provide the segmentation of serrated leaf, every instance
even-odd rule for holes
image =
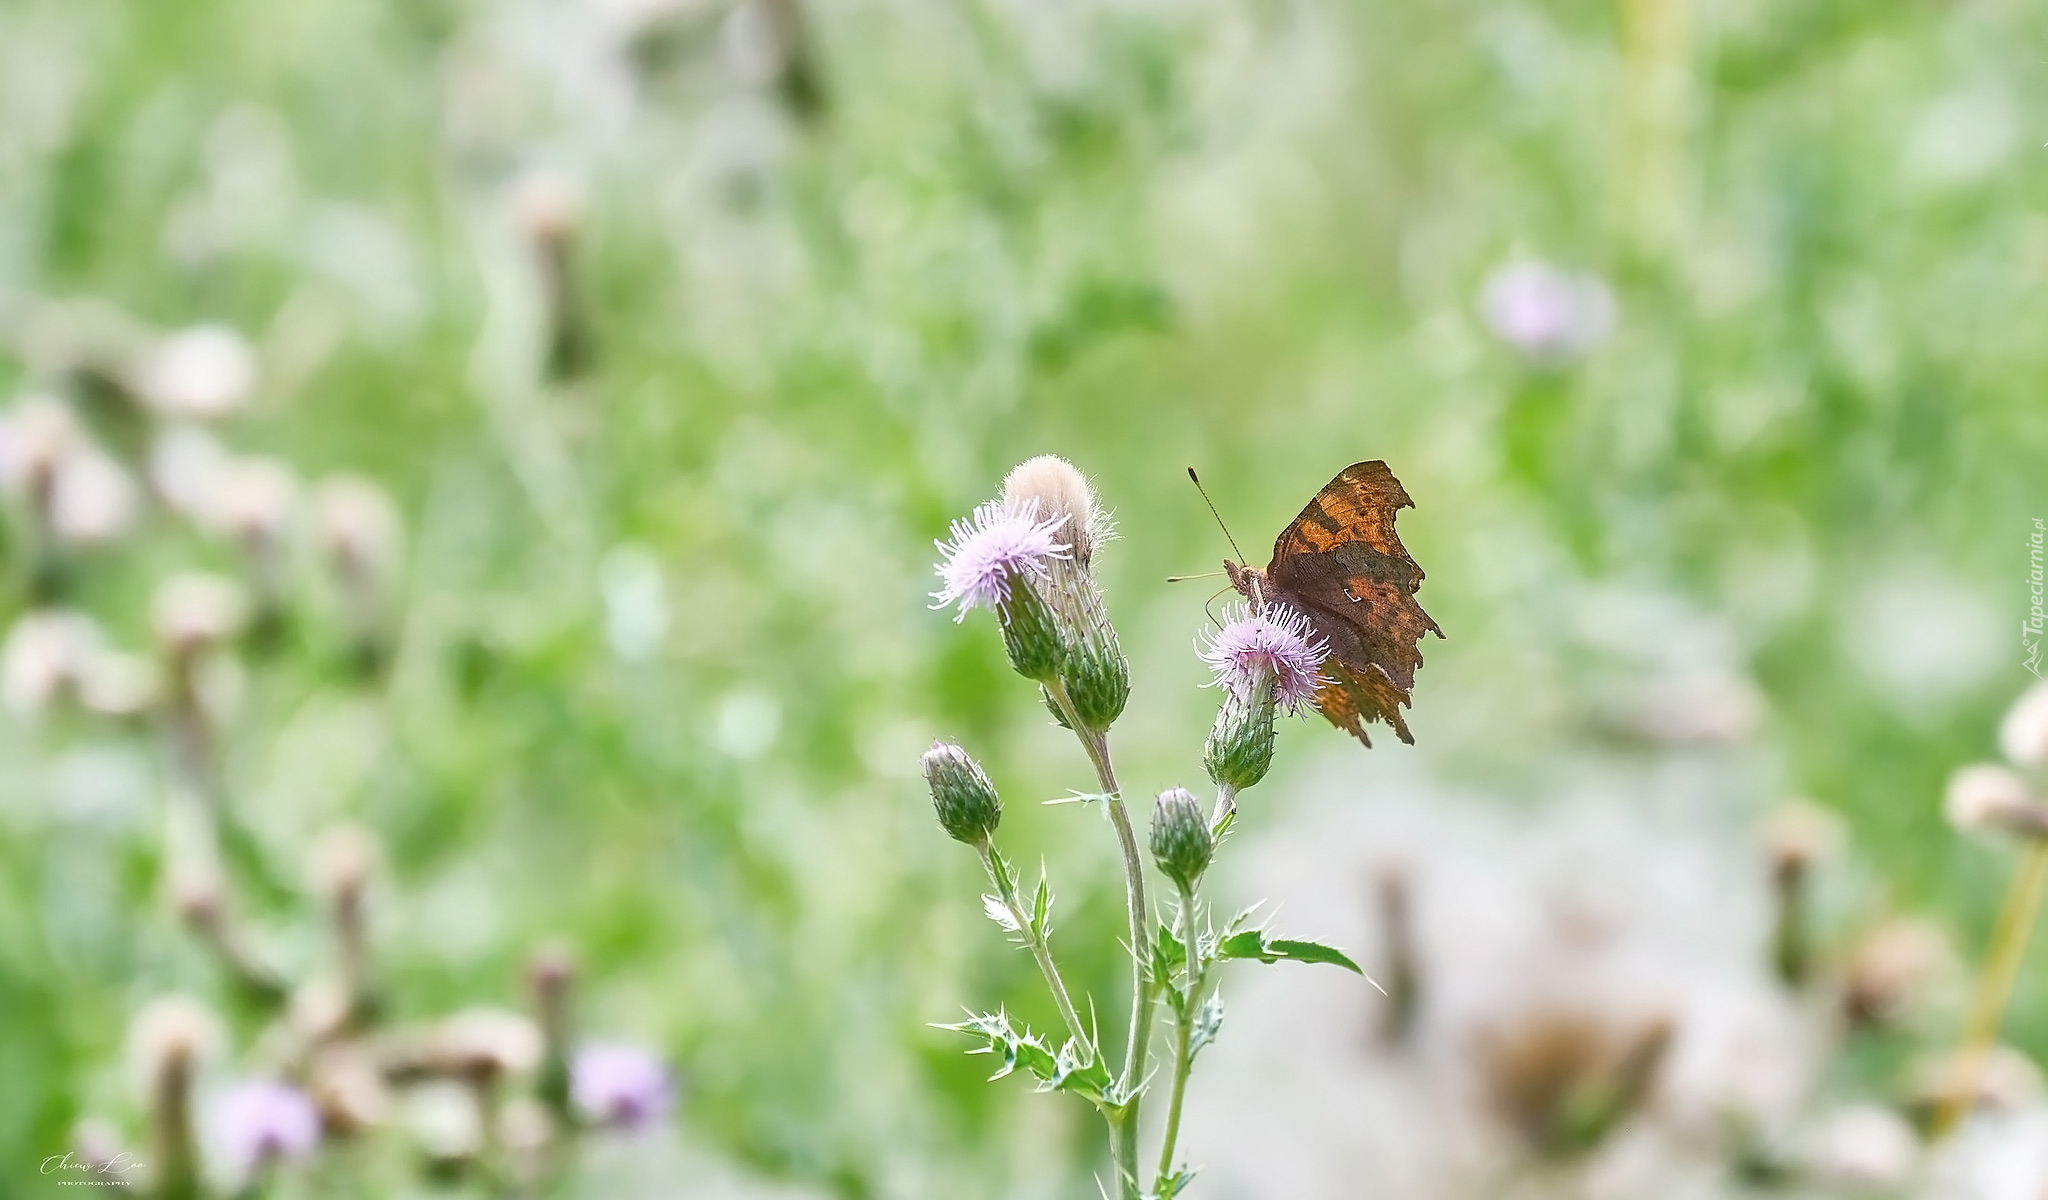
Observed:
[[[1163,922],[1158,925],[1155,950],[1155,962],[1161,969],[1161,979],[1184,966],[1186,959],[1185,947],[1173,928]]]
[[[1000,896],[1010,894],[1014,889],[1014,876],[1007,860],[996,849],[990,847],[988,859],[988,868],[996,893]]]
[[[1194,1180],[1195,1170],[1189,1168],[1185,1168],[1155,1179],[1152,1200],[1172,1200],[1183,1192]]]
[[[1014,933],[1021,931],[1004,900],[994,894],[984,893],[981,897],[986,915],[1005,930]]]
[[[1011,1074],[1020,1066],[1042,1080],[1052,1079],[1059,1071],[1057,1058],[1040,1037],[1027,1029],[1020,1035],[1011,1026],[1005,1012],[972,1014],[968,1021],[934,1026],[966,1034],[987,1043],[968,1053],[999,1055],[1003,1065],[989,1077],[992,1082]]]
[[[1218,944],[1217,953],[1220,959],[1254,959],[1266,963],[1293,961],[1308,963],[1326,963],[1340,966],[1362,976],[1364,971],[1345,954],[1335,948],[1311,941],[1292,939],[1269,939],[1259,930],[1243,930],[1225,938]]]
[[[1215,1041],[1220,1032],[1224,1016],[1224,1004],[1220,993],[1213,993],[1200,1007],[1190,1028],[1189,1043],[1189,1058],[1191,1063],[1203,1048]]]
[[[1031,927],[1037,939],[1042,942],[1050,937],[1051,929],[1049,918],[1053,898],[1049,888],[1049,881],[1041,868],[1041,877],[1034,896],[1031,915]]]

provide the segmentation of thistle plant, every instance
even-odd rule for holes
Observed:
[[[1126,894],[1131,978],[1128,1020],[1120,1057],[1109,1051],[1092,1019],[1095,1003],[1076,1004],[1051,947],[1053,894],[1045,871],[1030,887],[996,844],[1003,808],[997,788],[969,751],[954,742],[936,741],[922,761],[940,828],[976,852],[991,884],[983,908],[1035,961],[1065,1026],[1064,1039],[1017,1027],[1002,1007],[942,1027],[969,1035],[1002,1062],[992,1079],[1025,1070],[1044,1091],[1074,1094],[1094,1106],[1106,1123],[1113,1181],[1105,1190],[1120,1200],[1163,1200],[1187,1189],[1195,1173],[1176,1155],[1184,1098],[1193,1063],[1220,1032],[1224,1010],[1215,970],[1225,960],[1322,962],[1363,973],[1344,953],[1323,944],[1273,937],[1254,920],[1257,904],[1221,922],[1200,889],[1237,816],[1237,796],[1263,779],[1272,765],[1278,714],[1303,712],[1314,703],[1328,649],[1305,616],[1272,599],[1232,610],[1219,630],[1197,642],[1222,698],[1201,759],[1215,791],[1207,805],[1187,788],[1170,787],[1153,798],[1149,836],[1142,845],[1116,773],[1109,735],[1129,696],[1129,671],[1094,573],[1095,556],[1112,535],[1109,520],[1083,475],[1064,459],[1043,455],[1012,470],[1000,497],[978,507],[939,544],[937,607],[993,612],[1012,668],[1034,684],[1057,723],[1075,734],[1096,777],[1079,801],[1099,805],[1117,841]],[[1140,1166],[1141,1106],[1154,1086],[1168,1089],[1163,1129],[1149,1181]],[[1148,897],[1147,852],[1164,885],[1165,899],[1155,907]],[[1154,1018],[1163,1011],[1168,1027],[1162,1062],[1155,1062]]]

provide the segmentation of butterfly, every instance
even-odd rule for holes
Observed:
[[[1425,574],[1405,549],[1394,530],[1397,511],[1414,503],[1384,461],[1375,460],[1349,465],[1324,487],[1276,539],[1272,561],[1264,570],[1225,560],[1224,567],[1231,583],[1256,612],[1276,601],[1299,611],[1330,648],[1314,703],[1323,716],[1370,747],[1365,725],[1376,720],[1386,722],[1405,744],[1414,741],[1399,709],[1409,704],[1416,670],[1423,662],[1419,642],[1424,632],[1445,635],[1414,598]]]

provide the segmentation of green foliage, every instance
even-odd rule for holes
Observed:
[[[1335,964],[1362,976],[1364,971],[1339,949],[1311,941],[1268,938],[1258,930],[1246,930],[1224,937],[1217,945],[1217,958],[1222,959],[1252,959],[1268,964],[1283,961]]]

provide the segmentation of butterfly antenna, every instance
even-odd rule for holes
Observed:
[[[1217,591],[1205,600],[1205,613],[1216,628],[1220,630],[1224,623],[1217,617],[1211,606],[1216,598],[1230,592],[1231,588],[1227,587]]]
[[[1192,575],[1170,576],[1165,579],[1168,584],[1207,578],[1216,577],[1225,574],[1221,570]]]
[[[1240,562],[1246,561],[1246,557],[1235,542],[1216,507],[1201,483],[1195,469],[1191,466],[1187,468],[1188,476],[1201,495],[1238,558]]]

